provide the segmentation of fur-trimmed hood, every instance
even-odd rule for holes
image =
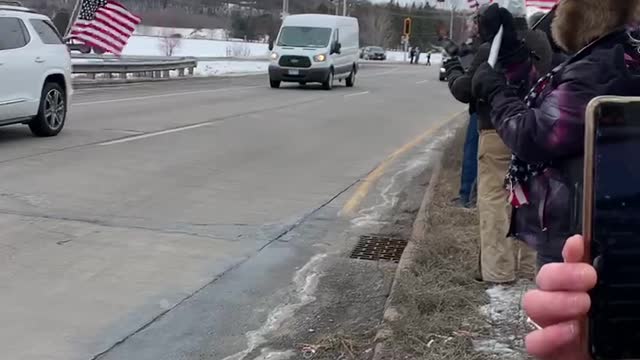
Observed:
[[[553,38],[558,45],[569,53],[575,53],[591,42],[607,34],[616,29],[640,20],[640,0],[561,0],[556,11],[556,15],[552,27]]]

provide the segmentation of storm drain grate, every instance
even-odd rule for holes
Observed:
[[[400,260],[404,250],[408,243],[406,240],[382,236],[365,235],[360,237],[360,240],[352,252],[350,258],[356,259],[377,261],[380,260],[392,261],[398,263]]]

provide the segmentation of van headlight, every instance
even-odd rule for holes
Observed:
[[[270,55],[270,59],[273,61],[277,60],[279,56],[276,52],[272,52]]]
[[[315,55],[313,59],[316,62],[322,62],[326,61],[327,57],[327,55],[325,54],[317,54],[319,55]]]

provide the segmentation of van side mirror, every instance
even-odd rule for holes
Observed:
[[[271,39],[269,39],[268,47],[269,51],[272,51],[274,48],[274,41]]]
[[[340,54],[341,52],[341,45],[337,40],[333,45],[331,51],[332,54]]]

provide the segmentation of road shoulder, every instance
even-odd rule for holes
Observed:
[[[516,285],[508,287],[499,286],[489,288],[473,280],[477,270],[478,248],[477,211],[453,207],[450,200],[455,197],[459,183],[459,176],[464,138],[464,129],[460,129],[444,151],[440,172],[427,191],[413,228],[411,251],[406,251],[397,272],[394,287],[385,311],[384,322],[377,336],[379,342],[376,348],[375,360],[407,358],[434,359],[511,359],[516,360],[527,359],[522,342],[526,329],[525,319],[519,304],[524,293],[532,284],[527,281],[521,281]]]

